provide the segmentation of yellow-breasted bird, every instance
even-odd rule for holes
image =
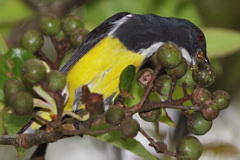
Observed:
[[[91,92],[102,94],[105,106],[111,104],[114,98],[118,95],[119,91],[118,85],[121,72],[129,65],[134,65],[137,69],[153,55],[161,45],[167,42],[171,42],[175,44],[180,48],[183,57],[189,65],[196,65],[196,59],[199,58],[209,64],[206,54],[206,42],[204,34],[199,28],[189,21],[184,19],[170,18],[161,17],[153,14],[141,15],[122,12],[114,15],[106,20],[89,33],[85,41],[79,46],[71,57],[67,60],[65,64],[60,70],[66,77],[68,88],[68,92],[64,111],[74,111],[83,105],[80,100],[83,85],[87,85]],[[41,126],[35,122],[33,122],[23,129],[22,132],[27,133],[32,133]]]

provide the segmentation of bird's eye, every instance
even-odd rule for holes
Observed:
[[[199,33],[198,36],[198,41],[204,41],[204,35],[201,33]]]

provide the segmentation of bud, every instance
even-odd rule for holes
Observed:
[[[45,78],[46,74],[46,68],[42,61],[37,59],[31,59],[29,60],[28,60],[23,64],[22,69],[22,77],[23,81],[27,83],[28,84],[33,85],[38,83]]]
[[[139,72],[137,76],[137,83],[140,87],[145,88],[148,84],[152,78],[153,76],[154,71],[153,70],[149,68],[146,68],[140,71]]]
[[[128,138],[132,138],[136,136],[140,128],[140,127],[139,123],[135,120],[131,118],[126,118],[128,119],[124,119],[121,123],[120,126],[120,130],[123,135]]]
[[[200,63],[198,66],[198,69],[194,70],[193,71],[193,78],[195,82],[199,83],[202,87],[206,87],[210,85],[215,81],[216,75],[215,70],[208,64],[204,63]]]
[[[43,16],[40,21],[40,27],[42,31],[45,35],[55,35],[59,33],[61,29],[61,21],[58,17],[51,15],[47,16]]]
[[[161,65],[166,68],[174,68],[176,67],[181,63],[182,59],[182,54],[178,47],[175,44],[171,43],[166,43],[164,44],[160,47],[159,48],[157,51],[157,58]]]
[[[215,119],[218,115],[220,111],[216,103],[217,102],[211,101],[213,100],[209,100],[207,101],[206,101],[200,111],[203,117],[207,120],[211,120]]]
[[[34,30],[30,30],[25,34],[24,34],[21,40],[21,43],[23,47],[33,53],[34,53],[42,47],[44,42],[43,36],[40,31]]]
[[[216,90],[218,91],[213,92],[212,97],[213,100],[217,105],[220,110],[226,109],[230,104],[230,96],[226,91],[220,90]]]
[[[120,124],[121,121],[126,118],[125,114],[125,110],[122,108],[116,105],[111,105],[107,111],[106,114],[106,121],[107,123],[115,125]]]
[[[186,136],[182,138],[181,138],[178,143],[177,146],[177,152],[180,156],[180,159],[183,160],[198,160],[202,153],[202,146],[199,140],[196,138],[192,136]]]
[[[54,92],[62,90],[65,86],[66,84],[66,80],[64,75],[58,71],[56,70],[52,70],[48,73],[47,78],[47,86],[50,91]]]
[[[24,91],[21,91],[19,92],[11,98],[10,105],[12,109],[16,115],[26,115],[30,113],[31,113],[31,112],[33,108],[33,98],[28,92]]]
[[[198,88],[194,90],[192,94],[191,99],[192,103],[195,104],[203,105],[204,102],[208,100],[211,100],[211,94],[207,89],[203,88]]]
[[[7,100],[11,100],[9,99],[16,94],[21,91],[24,91],[25,89],[25,88],[23,84],[20,80],[16,79],[11,79],[7,80],[4,84],[3,88],[4,94]]]
[[[81,22],[80,18],[74,15],[70,15],[66,17],[63,19],[63,28],[64,32],[68,35],[72,35],[70,34],[75,30],[73,29],[80,28],[84,27],[84,25],[82,21]]]

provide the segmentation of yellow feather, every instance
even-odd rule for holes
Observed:
[[[102,94],[104,99],[114,94],[116,96],[119,92],[118,86],[121,73],[128,65],[134,65],[138,69],[144,60],[144,56],[138,53],[128,50],[118,39],[111,36],[107,36],[98,43],[76,63],[72,67],[69,71],[66,76],[67,83],[68,85],[69,97],[65,106],[64,111],[73,111],[73,104],[75,97],[75,91],[80,88],[84,85],[89,84],[89,88],[91,92]],[[51,120],[50,113],[43,111],[39,111],[38,115],[49,121]],[[31,129],[35,130],[41,127],[42,124],[40,124],[37,122],[33,122],[30,127]]]
[[[121,43],[118,39],[111,36],[108,36],[103,39],[97,44],[86,54],[72,67],[66,76],[67,81],[68,85],[69,94],[69,98],[65,107],[65,110],[72,111],[72,107],[74,100],[74,94],[77,89],[84,85],[89,84],[89,88],[91,92],[95,92],[103,95],[104,99],[111,95],[115,93],[118,95],[119,91],[118,87],[120,75],[124,68],[131,64],[136,66],[138,68],[142,63],[144,59],[142,55],[129,50]]]

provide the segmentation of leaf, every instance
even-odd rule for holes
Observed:
[[[22,48],[12,48],[3,56],[5,57],[7,61],[11,61],[12,63],[12,70],[14,74],[18,77],[22,76],[21,75],[21,69],[23,64],[26,60],[34,58],[33,54],[27,50]]]
[[[162,109],[162,114],[159,119],[159,121],[173,127],[176,127],[176,124],[173,122],[171,118],[167,113],[165,109]]]
[[[45,108],[45,110],[48,106],[50,108],[48,108],[51,112],[51,114],[56,115],[57,115],[57,107],[56,102],[52,96],[47,92],[39,85],[35,85],[33,88],[33,89],[38,95],[39,96],[44,100],[45,100],[46,104],[41,103],[41,105],[39,100],[38,102],[35,98],[34,100],[34,103],[39,107]]]
[[[31,119],[31,116],[18,116],[13,114],[5,113],[3,117],[4,126],[9,136],[10,135],[14,135],[19,131],[20,131],[23,126]]]
[[[240,32],[234,31],[234,30],[218,28],[206,28],[202,30],[205,33],[208,46],[208,57],[211,58],[219,58],[232,54],[237,51],[240,50]]]
[[[5,59],[1,54],[0,56],[0,102],[3,102],[4,101],[3,86],[3,85],[7,79],[11,78],[10,77],[9,75],[11,75],[10,72],[11,74],[11,70],[10,68],[7,64]]]
[[[0,35],[0,55],[1,55],[6,53],[8,49],[7,45],[4,40],[1,34]]]
[[[108,133],[96,136],[96,138],[100,140],[111,144],[120,148],[128,150],[145,159],[146,160],[157,160],[158,158],[154,156],[150,153],[143,147],[141,143],[136,140],[131,138],[127,138],[123,137],[121,133],[117,131],[113,131]]]
[[[17,0],[1,0],[0,5],[1,5],[0,16],[0,24],[3,23],[3,24],[6,23],[19,22],[17,21],[23,20],[34,16],[33,12],[23,1]]]
[[[120,80],[119,85],[120,92],[127,92],[131,89],[132,83],[133,82],[136,70],[135,66],[134,65],[130,65],[126,67],[122,72],[120,76]]]

